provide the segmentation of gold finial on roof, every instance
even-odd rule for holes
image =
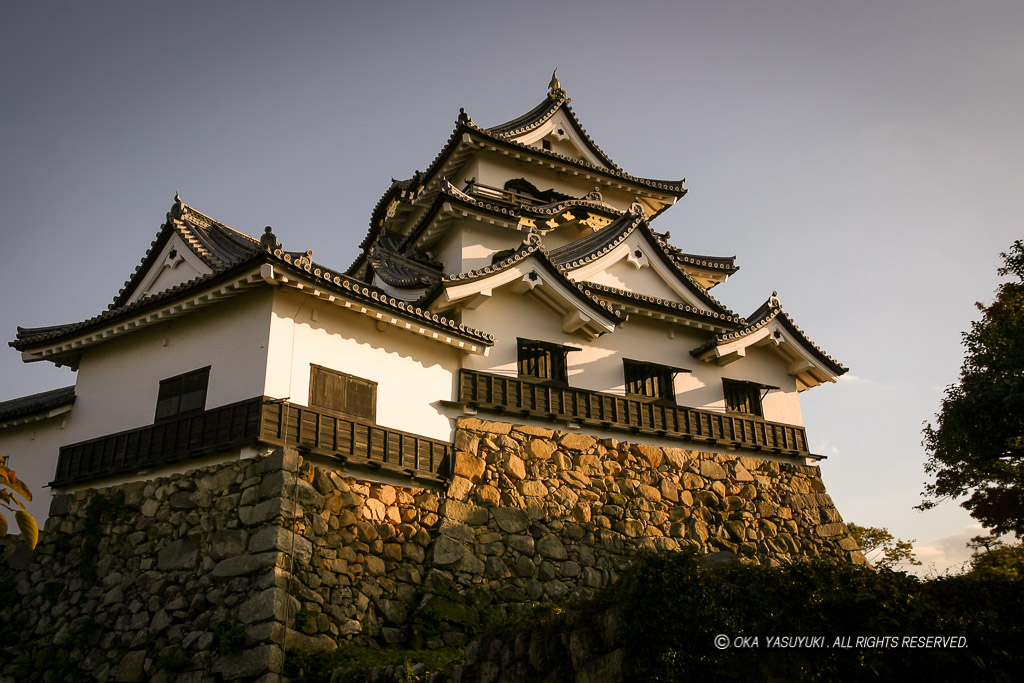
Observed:
[[[565,92],[560,83],[557,77],[557,67],[553,72],[549,86],[549,97],[556,98],[560,96],[564,96]]]

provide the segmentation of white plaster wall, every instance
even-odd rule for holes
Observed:
[[[517,374],[516,337],[536,339],[578,347],[581,351],[568,353],[569,383],[574,387],[621,394],[625,393],[622,358],[647,361],[688,369],[693,372],[677,374],[675,386],[677,403],[684,406],[725,412],[722,378],[752,381],[781,387],[779,391],[771,391],[763,401],[765,419],[797,425],[802,424],[795,379],[787,374],[785,361],[766,349],[749,349],[747,357],[727,366],[702,363],[688,353],[708,337],[676,326],[670,327],[635,314],[615,331],[588,343],[582,336],[567,334],[561,330],[561,317],[528,294],[516,295],[503,287],[479,308],[462,312],[464,323],[495,334],[496,342],[487,357],[466,356],[466,368],[513,376]]]
[[[262,395],[262,377],[266,366],[272,296],[266,287],[256,290],[212,305],[187,315],[91,349],[83,356],[76,385],[77,399],[70,424],[78,437],[80,422],[88,426],[89,433],[77,440],[151,424],[154,418],[160,380],[211,365],[206,404],[207,409]]]
[[[645,256],[643,260],[644,266],[638,269],[625,258],[605,269],[583,279],[584,280],[644,295],[657,297],[669,301],[684,303],[681,297],[667,285],[663,278],[649,264],[649,259]]]
[[[293,291],[281,290],[275,293],[269,348],[271,361],[268,368],[263,394],[308,406],[310,364],[316,364],[377,382],[377,422],[384,426],[443,440],[451,439],[451,423],[440,407],[439,401],[453,399],[455,375],[460,365],[461,352],[457,349],[390,325],[378,331],[375,321],[369,317]]]
[[[526,235],[520,231],[500,226],[493,226],[476,221],[465,220],[460,223],[462,247],[462,272],[478,269],[491,265],[494,254],[503,250],[518,248],[522,243]]]
[[[26,505],[27,511],[34,516],[41,527],[48,514],[52,492],[46,486],[52,479],[56,468],[57,452],[66,434],[66,424],[69,412],[49,419],[0,429],[0,454],[8,456],[8,466],[14,469],[19,479],[25,482],[33,496],[33,500]],[[3,512],[12,533],[17,532],[13,513]]]
[[[33,505],[33,512],[41,522],[45,518],[49,505],[46,485],[53,479],[60,447],[97,437],[153,423],[160,380],[211,365],[206,407],[211,408],[262,395],[270,321],[272,293],[266,290],[257,290],[213,305],[190,314],[136,333],[126,335],[86,350],[82,357],[76,383],[76,399],[71,411],[51,419],[0,430],[0,453],[11,456],[11,465],[34,491],[43,493]]]

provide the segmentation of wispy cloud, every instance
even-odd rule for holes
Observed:
[[[867,378],[847,373],[840,376],[838,381],[851,384],[870,385],[876,384],[873,381]]]
[[[837,446],[833,446],[829,441],[825,440],[819,443],[815,450],[816,453],[821,455],[832,456],[838,455],[840,451]]]
[[[973,551],[966,546],[973,537],[987,534],[986,530],[980,525],[970,525],[956,533],[914,546],[915,555],[923,564],[915,569],[915,573],[925,576],[950,572],[956,573],[968,567]]]

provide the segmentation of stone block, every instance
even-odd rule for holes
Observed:
[[[504,532],[511,534],[519,534],[526,530],[529,522],[525,514],[522,510],[514,508],[504,507],[496,507],[490,509],[490,514],[499,528]]]
[[[290,595],[286,590],[276,587],[270,587],[256,594],[241,604],[238,610],[238,618],[241,623],[248,624],[272,620],[279,622],[286,622],[297,614],[301,606],[298,600]]]
[[[480,483],[482,477],[486,469],[486,461],[483,459],[465,452],[457,452],[455,460],[454,474],[465,478],[474,483]]]
[[[240,554],[244,550],[246,541],[246,532],[242,530],[219,530],[211,534],[207,547],[209,555],[215,560],[220,560]]]
[[[489,517],[487,509],[448,499],[444,500],[440,511],[442,516],[454,521],[464,522],[473,525],[478,525],[485,524]]]
[[[292,515],[292,504],[282,498],[273,498],[251,506],[241,507],[238,512],[241,522],[249,527],[265,523],[280,518],[290,519]],[[302,514],[301,505],[296,510],[296,514]]]
[[[284,656],[280,647],[275,644],[267,644],[242,652],[220,657],[214,660],[211,671],[222,676],[226,680],[237,680],[242,679],[253,680],[265,674],[279,674],[283,669]]]
[[[559,538],[553,534],[547,534],[536,541],[536,551],[542,556],[551,559],[560,560],[564,560],[568,558],[568,554]]]
[[[593,447],[596,443],[596,439],[588,435],[573,432],[569,432],[562,437],[559,441],[559,445],[563,448],[570,450],[585,450]]]
[[[533,459],[545,461],[550,459],[557,448],[552,442],[542,439],[532,439],[527,442],[525,449],[528,456]]]
[[[275,567],[280,553],[273,551],[252,555],[241,555],[225,559],[216,564],[210,574],[215,579],[225,580],[240,576],[244,576]]]
[[[526,425],[516,425],[514,431],[527,435],[539,437],[545,439],[549,439],[553,436],[555,432],[549,429]]]
[[[258,554],[273,550],[294,557],[297,561],[306,564],[312,559],[312,545],[311,541],[287,529],[277,526],[264,526],[253,532],[248,545],[249,554]]]
[[[724,468],[718,463],[710,459],[703,459],[700,463],[700,474],[704,477],[714,480],[720,480],[727,479],[728,476]]]
[[[270,454],[259,461],[255,467],[257,475],[275,471],[285,471],[294,472],[298,470],[299,465],[301,458],[296,450],[292,448],[278,448]]]
[[[479,431],[497,435],[504,435],[508,434],[512,427],[510,423],[481,420],[478,420],[478,424],[475,428]]]
[[[522,495],[536,497],[543,497],[548,494],[548,490],[540,481],[530,479],[518,482],[517,488]]]
[[[440,536],[434,544],[433,549],[433,561],[435,565],[458,571],[464,571],[476,574],[482,574],[485,567],[484,563],[471,552],[468,548],[457,541],[446,536]]]
[[[119,683],[134,683],[146,680],[146,676],[144,667],[147,654],[145,650],[135,650],[127,653],[120,659],[113,679]]]
[[[826,538],[848,533],[848,531],[845,524],[839,523],[831,523],[827,524],[823,524],[815,528],[815,533],[820,537]]]
[[[464,501],[469,495],[473,488],[473,483],[468,479],[457,475],[452,477],[447,493],[450,498],[459,501]]]
[[[180,539],[172,542],[158,552],[157,561],[157,568],[164,571],[187,570],[195,569],[198,563],[199,555],[199,547],[185,539]]]
[[[506,451],[503,454],[503,459],[501,464],[503,472],[512,480],[523,480],[526,476],[525,465],[522,459],[513,453]]]
[[[662,449],[656,446],[648,444],[632,444],[630,451],[642,461],[648,467],[656,468],[660,466],[664,456]]]

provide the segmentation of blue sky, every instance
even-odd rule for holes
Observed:
[[[941,568],[953,560],[973,521],[953,502],[927,513],[912,511],[924,481],[921,427],[936,412],[944,387],[956,379],[962,358],[961,334],[978,315],[973,303],[992,299],[1000,253],[1022,234],[1024,171],[1023,6],[1020,2],[726,2],[486,2],[273,3],[9,2],[0,4],[0,207],[0,328],[10,341],[17,325],[36,326],[81,320],[103,311],[142,257],[178,191],[188,204],[252,235],[271,224],[287,249],[315,249],[317,261],[345,268],[355,256],[372,208],[391,180],[426,167],[449,136],[461,106],[485,127],[512,118],[541,101],[554,66],[588,132],[619,165],[639,176],[686,179],[691,192],[654,224],[688,252],[736,256],[741,271],[713,293],[737,313],[749,314],[774,291],[806,334],[850,368],[847,380],[803,394],[804,417],[814,450],[829,456],[823,467],[824,480],[845,519],[915,539]],[[0,353],[0,400],[72,383],[72,374],[41,364],[22,364],[15,350]]]

